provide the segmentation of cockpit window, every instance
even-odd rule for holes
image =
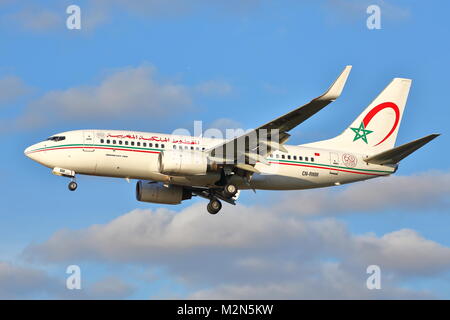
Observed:
[[[53,136],[49,138],[46,140],[51,141],[57,142],[60,141],[65,140],[66,137],[64,136]]]

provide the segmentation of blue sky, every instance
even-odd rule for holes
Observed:
[[[450,115],[445,96],[450,87],[450,74],[447,13],[450,8],[446,1],[434,6],[425,2],[333,0],[311,1],[184,1],[57,1],[8,1],[0,1],[0,130],[4,147],[1,159],[0,256],[0,298],[161,298],[242,297],[295,298],[450,298],[450,238],[448,234],[450,181],[447,121]],[[210,217],[204,209],[206,201],[194,199],[177,207],[140,203],[134,199],[134,183],[115,179],[79,177],[79,189],[73,194],[66,189],[67,180],[56,176],[23,155],[24,148],[57,132],[86,128],[99,128],[170,132],[178,128],[192,129],[193,121],[202,120],[206,126],[252,128],[282,114],[320,94],[348,63],[354,67],[341,98],[294,130],[290,143],[297,144],[332,137],[341,132],[395,76],[414,79],[397,141],[398,145],[434,132],[443,135],[402,162],[396,176],[327,190],[243,193],[236,208],[227,206],[219,217]],[[364,288],[366,265],[376,263],[385,271],[382,290],[373,293]],[[72,263],[82,267],[83,289],[80,293],[64,290],[65,268]],[[65,8],[72,3],[81,6],[82,30],[67,30]],[[366,8],[372,3],[381,7],[382,30],[368,30]],[[379,193],[387,197],[385,203],[376,200]],[[111,92],[111,102],[101,95]]]

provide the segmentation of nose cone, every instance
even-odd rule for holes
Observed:
[[[24,150],[24,155],[31,159],[35,161],[37,161],[36,158],[36,145],[31,145],[33,146],[30,146]]]
[[[24,155],[28,157],[30,157],[31,146],[29,147],[27,147],[24,151]]]

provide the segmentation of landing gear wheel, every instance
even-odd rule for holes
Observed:
[[[214,199],[210,201],[207,206],[207,209],[210,214],[216,214],[221,210],[222,206],[221,202],[219,200],[215,199]]]
[[[68,189],[71,191],[75,191],[77,188],[77,183],[75,181],[71,181],[68,185]]]
[[[238,191],[238,188],[233,184],[227,184],[224,188],[224,192],[225,196],[226,196],[230,198],[234,196],[235,196]]]

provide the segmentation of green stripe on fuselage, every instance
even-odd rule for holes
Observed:
[[[338,166],[331,165],[327,164],[323,164],[314,162],[305,162],[288,160],[278,159],[266,159],[269,161],[274,161],[282,163],[291,163],[298,164],[322,166],[329,167],[330,169],[334,168],[339,169],[343,169],[348,170],[372,172],[381,173],[392,173],[395,171],[385,171],[381,170],[365,169],[353,168]]]
[[[68,144],[64,145],[58,145],[41,148],[36,149],[31,151],[31,152],[43,150],[59,148],[72,147],[106,147],[116,149],[120,148],[121,149],[139,150],[154,151],[162,151],[162,149],[151,148],[141,147],[137,147],[122,145],[116,145],[96,144],[87,144],[89,145],[83,144]]]

